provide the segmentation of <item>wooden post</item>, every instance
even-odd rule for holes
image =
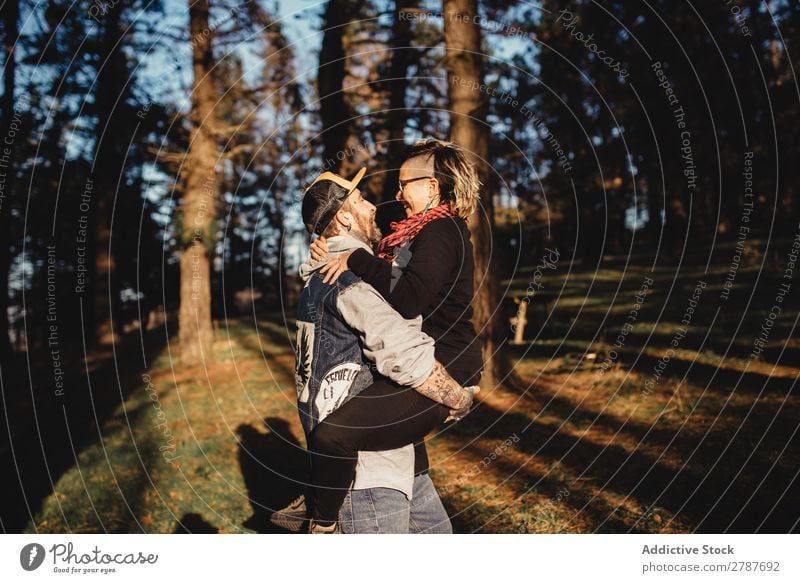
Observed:
[[[526,315],[529,302],[527,296],[521,298],[517,297],[514,300],[518,305],[517,315],[510,320],[515,329],[514,344],[520,344],[523,342],[525,325],[527,324],[527,320]]]

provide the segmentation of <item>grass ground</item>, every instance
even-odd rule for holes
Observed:
[[[800,414],[796,383],[800,374],[796,328],[800,280],[792,288],[758,358],[749,357],[774,300],[782,271],[760,276],[756,265],[741,267],[729,300],[721,297],[727,266],[707,271],[702,267],[654,270],[610,259],[600,271],[552,271],[531,299],[525,343],[507,348],[513,374],[502,386],[481,392],[481,403],[470,416],[429,439],[432,476],[458,532],[786,532],[797,528],[798,421]],[[273,532],[268,513],[294,499],[306,474],[303,435],[295,408],[291,323],[274,314],[254,321],[233,318],[221,323],[214,349],[218,362],[206,369],[181,367],[173,343],[154,350],[146,365],[121,372],[104,357],[90,372],[94,387],[118,396],[116,403],[90,423],[80,439],[54,454],[65,460],[38,496],[19,504],[24,532]],[[678,335],[698,280],[706,282],[685,332]],[[645,277],[654,278],[630,328],[625,328]],[[508,283],[508,294],[526,295],[528,272]]]

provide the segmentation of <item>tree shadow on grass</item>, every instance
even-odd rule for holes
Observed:
[[[513,447],[519,451],[530,454],[549,467],[556,463],[569,470],[573,476],[586,466],[586,462],[604,450],[603,446],[587,440],[580,440],[557,428],[532,422],[528,416],[518,412],[497,410],[483,401],[468,417],[452,427],[450,437],[465,444],[460,455],[467,455],[478,465],[495,451],[495,446],[515,435],[520,439]],[[485,471],[491,475],[498,485],[511,478],[521,482],[525,489],[517,492],[519,498],[530,492],[553,494],[565,487],[569,489],[569,498],[561,502],[582,513],[585,520],[597,526],[605,522],[600,532],[625,532],[628,528],[607,501],[599,497],[592,500],[590,493],[573,484],[573,478],[558,472],[542,473],[525,464],[517,465],[501,455],[485,464]],[[504,511],[496,511],[491,515],[479,511],[479,521],[468,519],[473,513],[469,507],[459,509],[453,518],[454,526],[460,531],[479,532],[486,529],[488,523],[498,518]],[[613,461],[604,460],[601,465],[605,468],[610,464],[616,468],[627,453],[622,447],[614,445],[604,449]],[[596,484],[606,470],[591,472],[584,479],[590,479]],[[508,500],[507,508],[510,513],[516,511],[514,505],[521,502]],[[491,441],[486,445],[480,444],[475,438]]]
[[[309,478],[309,464],[306,450],[292,433],[288,422],[279,418],[268,418],[263,421],[267,430],[266,435],[250,425],[241,425],[236,429],[240,440],[238,458],[253,511],[253,515],[245,521],[244,526],[259,533],[284,533],[289,532],[270,523],[270,515],[276,510],[284,507],[302,493]]]
[[[744,461],[754,447],[746,443],[753,431],[745,431],[723,455],[721,446],[730,440],[713,439],[714,451],[693,457],[689,464],[678,470],[667,467],[659,457],[637,449],[631,451],[618,443],[601,443],[571,434],[563,427],[532,422],[529,416],[521,412],[498,410],[483,402],[468,417],[452,427],[450,437],[465,444],[465,453],[481,460],[495,449],[474,441],[478,437],[501,443],[515,433],[520,439],[513,447],[548,465],[557,464],[569,473],[565,476],[549,476],[500,458],[490,463],[488,470],[502,481],[512,475],[523,478],[528,489],[558,490],[560,479],[571,492],[566,502],[601,532],[651,532],[658,528],[648,523],[647,509],[639,516],[632,516],[622,505],[618,508],[599,496],[574,485],[575,478],[579,476],[615,498],[627,497],[641,509],[664,508],[671,517],[680,518],[698,532],[789,532],[798,517],[797,509],[779,514],[776,509],[787,509],[796,490],[794,473],[781,466],[769,473],[756,461],[766,453],[756,451],[749,462]],[[679,444],[677,454],[686,460],[695,442],[686,441]],[[484,524],[464,524],[460,527],[470,531],[482,529]],[[766,474],[767,479],[757,487]]]
[[[173,534],[217,534],[220,530],[203,519],[199,514],[194,513],[190,513],[184,515],[176,525]]]
[[[29,377],[24,379],[26,386],[10,387],[14,395],[22,399],[29,399],[29,415],[9,420],[10,447],[0,453],[0,470],[6,478],[5,495],[0,498],[0,529],[7,533],[22,532],[23,528],[34,519],[61,476],[74,465],[79,452],[99,438],[100,427],[133,392],[144,387],[141,374],[145,367],[143,352],[147,362],[152,362],[166,346],[166,335],[163,327],[149,332],[136,332],[121,337],[113,352],[109,346],[90,352],[91,363],[88,374],[82,358],[63,373],[63,395],[56,394],[51,356],[45,353],[30,356]]]

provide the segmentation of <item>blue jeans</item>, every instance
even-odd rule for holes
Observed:
[[[363,490],[351,490],[347,495],[340,511],[340,524],[343,532],[347,534],[420,534],[452,534],[452,525],[433,484],[428,474],[415,477],[411,502],[401,491],[388,488],[375,488]]]

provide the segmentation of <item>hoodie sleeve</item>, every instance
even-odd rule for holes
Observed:
[[[378,372],[401,385],[415,388],[421,385],[432,373],[435,361],[434,352],[434,340],[421,330],[421,317],[406,319],[393,309],[375,289],[363,281],[359,281],[339,293],[337,300],[337,309],[346,323],[359,332],[362,340],[364,353],[367,358],[375,363]]]

